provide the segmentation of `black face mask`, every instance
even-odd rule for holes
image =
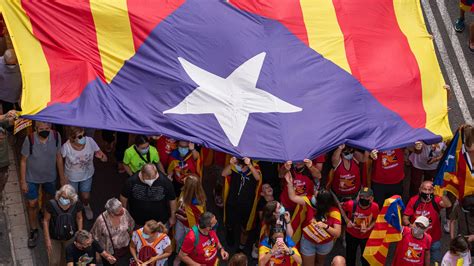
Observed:
[[[364,208],[369,206],[370,204],[370,200],[368,199],[359,199],[359,205]]]
[[[433,194],[432,193],[428,193],[420,192],[420,194],[419,194],[421,198],[425,201],[428,201],[432,199],[433,198]]]
[[[49,130],[42,130],[44,131],[40,131],[39,130],[38,135],[43,138],[47,138],[49,136],[50,132]]]

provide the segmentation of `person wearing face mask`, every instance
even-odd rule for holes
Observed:
[[[195,144],[189,141],[179,140],[178,143],[177,148],[173,150],[169,156],[169,163],[167,171],[169,177],[172,179],[175,191],[181,191],[182,186],[184,185],[184,181],[187,176],[191,174],[197,175],[198,177],[202,177],[202,167],[199,152],[195,148]]]
[[[361,254],[363,254],[367,240],[375,224],[379,211],[377,203],[373,202],[373,190],[367,187],[363,187],[360,192],[357,199],[344,202],[342,208],[349,220],[346,221],[347,226],[346,243],[346,253],[347,265],[356,265],[357,260],[356,256],[357,250],[360,246]],[[365,266],[370,264],[361,256],[361,264]]]
[[[327,256],[333,248],[336,240],[341,234],[341,213],[331,192],[325,189],[321,189],[316,192],[311,199],[305,196],[297,196],[294,190],[291,173],[289,171],[285,176],[288,188],[288,193],[291,200],[298,204],[292,219],[291,223],[294,233],[292,238],[295,243],[300,243],[300,250],[302,255],[303,265],[324,265]]]
[[[123,206],[128,208],[137,226],[143,226],[145,222],[152,219],[163,223],[170,227],[174,226],[176,222],[176,211],[177,205],[175,192],[171,181],[163,174],[159,172],[154,164],[145,164],[140,171],[129,178],[126,182],[123,188],[120,196],[120,200]]]
[[[451,207],[451,203],[447,196],[440,197],[438,196],[434,196],[434,189],[432,181],[423,181],[419,190],[419,194],[410,199],[403,214],[403,225],[411,225],[418,217],[422,216],[427,217],[430,223],[427,228],[426,233],[431,236],[432,240],[431,253],[431,258],[432,262],[440,262],[442,258],[441,249],[441,238],[442,234],[441,229],[440,209]]]
[[[65,260],[64,251],[67,245],[70,244],[75,233],[83,228],[83,217],[82,215],[83,207],[82,203],[78,200],[78,196],[71,185],[63,185],[56,193],[55,198],[48,201],[45,206],[45,210],[43,222],[43,227],[45,244],[50,266],[57,266],[65,264]]]
[[[82,203],[84,204],[84,212],[87,219],[92,220],[93,216],[93,212],[89,204],[90,194],[92,187],[92,180],[95,170],[93,160],[95,156],[103,162],[107,162],[107,157],[100,149],[94,139],[86,136],[83,128],[77,127],[69,127],[69,139],[63,145],[61,149],[61,153],[65,163],[65,175],[70,183],[80,195]]]
[[[286,234],[290,237],[294,236],[293,235],[293,229],[291,225],[291,220],[290,213],[286,210],[284,206],[277,201],[271,201],[266,203],[262,211],[260,235],[259,241],[262,241],[266,237],[270,237],[270,228],[271,228],[277,225],[285,229]]]
[[[227,165],[223,170],[221,175],[224,177],[224,221],[226,228],[227,244],[234,245],[234,233],[240,234],[239,250],[244,250],[250,230],[252,230],[255,224],[256,209],[260,194],[262,179],[258,164],[250,159],[246,157],[239,159],[232,157]]]
[[[132,234],[135,224],[133,219],[125,208],[124,208],[119,200],[115,198],[111,198],[106,202],[105,207],[106,210],[97,218],[91,230],[91,232],[94,238],[108,253],[113,255],[117,260],[115,264],[111,264],[106,260],[102,261],[103,265],[129,265],[129,261],[130,255],[129,251],[130,235]]]
[[[332,161],[333,171],[329,178],[326,188],[333,191],[341,202],[355,198],[362,185],[365,185],[365,180],[362,180],[359,165],[359,163],[365,161],[364,154],[354,150],[354,148],[341,144],[334,152],[332,156]]]
[[[425,232],[427,229],[430,223],[427,217],[419,216],[415,221],[412,227],[404,226],[402,232],[402,238],[397,244],[395,255],[391,265],[396,266],[403,265],[410,266],[430,266],[430,248],[432,241],[431,236]]]
[[[218,253],[221,257],[223,261],[228,261],[229,255],[224,249],[220,242],[216,232],[217,226],[217,220],[214,214],[206,212],[200,216],[198,225],[193,226],[192,230],[189,231],[184,239],[182,247],[178,255],[183,263],[187,265],[197,265],[214,266],[219,264]]]
[[[100,256],[110,264],[114,264],[116,262],[116,258],[103,249],[97,241],[93,239],[92,234],[85,230],[80,230],[75,233],[74,242],[68,245],[65,252],[66,256],[67,266],[82,265],[96,265],[96,254],[100,254]]]
[[[43,198],[41,202],[45,203],[55,195],[56,191],[56,185],[59,179],[60,185],[66,184],[66,179],[64,175],[63,159],[60,152],[61,146],[61,137],[58,132],[51,129],[52,124],[43,122],[35,121],[35,131],[24,140],[21,151],[19,180],[21,190],[24,194],[27,201],[27,209],[30,232],[28,239],[28,247],[32,248],[37,245],[38,237],[38,214],[39,208],[44,209],[38,205],[41,186],[42,192]]]
[[[452,239],[450,243],[449,249],[444,256],[441,263],[441,266],[470,266],[472,261],[470,253],[470,244],[464,235],[459,235]]]
[[[130,251],[134,261],[129,265],[134,266],[148,265],[159,266],[167,265],[167,259],[171,256],[172,252],[171,240],[167,235],[167,230],[164,224],[161,223],[154,220],[148,220],[143,227],[133,232],[132,239],[130,246]]]
[[[299,196],[308,196],[308,199],[312,197],[315,186],[315,180],[317,181],[316,186],[316,191],[319,187],[319,181],[321,178],[321,172],[314,166],[312,161],[305,158],[303,162],[298,162],[292,163],[292,161],[288,161],[282,165],[279,171],[279,176],[282,180],[288,171],[292,173],[293,179],[296,194]],[[288,211],[293,212],[297,205],[289,199],[287,191],[286,185],[284,185],[280,196],[280,200],[283,205]]]
[[[131,176],[136,173],[141,169],[144,164],[149,163],[157,164],[156,165],[159,171],[165,173],[162,163],[160,162],[160,158],[157,150],[154,146],[150,145],[149,141],[147,137],[143,135],[137,135],[135,139],[135,143],[125,151],[123,161],[125,169],[129,176]]]
[[[472,248],[474,245],[474,194],[470,194],[465,196],[454,204],[453,209],[449,217],[451,222],[450,234],[452,240],[459,234],[465,236],[471,245],[471,256],[474,256],[474,249]]]

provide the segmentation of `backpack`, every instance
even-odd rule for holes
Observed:
[[[29,154],[32,155],[33,153],[34,137],[34,133],[30,133],[28,136],[30,146],[29,147]],[[55,147],[59,146],[58,145],[59,133],[57,131],[53,130],[51,130],[53,134],[55,141]]]
[[[439,212],[440,214],[440,209],[438,205],[435,201],[435,200],[434,196],[432,200],[431,199],[431,204],[432,204],[434,209],[440,218]],[[421,202],[421,197],[417,197],[419,198],[415,201],[413,208],[413,209],[415,213],[418,207]]]
[[[153,257],[157,255],[155,248],[167,235],[163,233],[152,243],[147,243],[143,238],[140,233],[141,232],[137,231],[138,237],[139,235],[139,239],[142,243],[142,246],[139,251],[137,255],[137,258],[143,262],[150,260]],[[131,257],[129,266],[138,266],[137,262],[132,258]],[[149,264],[154,266],[158,263],[156,262]]]
[[[52,216],[52,220],[50,222],[49,227],[50,235],[52,239],[61,240],[68,240],[72,238],[77,230],[75,215],[76,204],[70,206],[70,208],[66,211],[62,210],[55,199],[51,199],[50,202],[57,216]]]

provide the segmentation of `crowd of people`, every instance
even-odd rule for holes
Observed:
[[[94,164],[108,161],[112,151],[103,152],[95,140],[87,135],[87,129],[76,127],[55,127],[47,122],[35,121],[33,131],[26,136],[21,149],[19,183],[27,201],[29,228],[28,246],[34,248],[38,243],[41,226],[50,265],[74,265],[79,262],[92,266],[99,258],[103,265],[215,265],[225,261],[232,265],[245,265],[255,263],[262,265],[324,265],[331,258],[333,265],[369,265],[362,254],[385,199],[395,195],[404,195],[403,179],[410,178],[408,196],[403,214],[402,240],[398,242],[392,261],[393,265],[429,265],[436,262],[445,265],[458,265],[460,258],[466,266],[472,263],[470,249],[474,236],[474,195],[467,195],[461,202],[448,193],[442,196],[434,195],[433,180],[437,166],[447,147],[447,143],[426,144],[420,141],[410,147],[384,151],[363,151],[347,145],[341,145],[327,154],[300,162],[271,163],[235,157],[214,151],[209,163],[209,150],[188,141],[159,137],[136,135],[132,145],[117,143],[115,137],[113,145],[102,144],[113,149],[123,145],[122,157],[117,158],[117,171],[123,170],[129,175],[119,195],[106,201],[104,212],[94,218],[89,202],[91,201],[92,179],[96,178]],[[474,159],[474,127],[464,125],[464,152],[470,168]],[[214,195],[206,195],[203,184],[211,167],[219,169],[220,177],[215,184]],[[443,230],[449,232],[452,240],[448,252],[443,256],[441,245]],[[339,238],[347,251],[344,256],[328,257]],[[223,207],[223,217],[206,211],[211,203]],[[0,116],[1,121],[11,121],[17,116],[14,110]],[[84,220],[94,221],[89,231],[85,230]],[[441,209],[446,209],[446,222],[442,224]],[[216,233],[222,218],[221,238]],[[8,123],[4,123],[4,133],[8,131]]]
[[[202,147],[186,140],[176,140],[163,136],[147,136],[102,130],[99,142],[93,130],[77,127],[69,127],[37,121],[27,133],[20,152],[19,183],[26,202],[29,229],[27,243],[30,248],[36,248],[42,232],[50,265],[135,265],[219,265],[223,263],[236,266],[253,265],[370,265],[362,255],[385,200],[394,195],[408,195],[402,218],[402,238],[396,245],[391,265],[471,265],[474,252],[474,193],[458,200],[451,194],[435,195],[433,182],[437,167],[447,147],[447,143],[427,144],[419,140],[409,147],[380,151],[365,151],[343,144],[326,154],[298,162],[289,161],[281,163],[261,162],[248,157],[238,158]],[[17,118],[18,103],[21,96],[21,76],[16,57],[10,43],[5,45],[4,30],[2,26],[0,43],[3,56],[0,60],[0,73],[3,78],[0,93],[0,97],[3,113],[0,117],[0,196],[8,177],[9,157],[7,136],[12,134],[12,121]],[[90,203],[95,175],[95,164],[111,160],[117,163],[117,173],[129,175],[120,193],[106,202],[104,211],[95,217]],[[473,172],[474,152],[474,127],[465,124],[463,150],[469,169]],[[213,171],[220,173],[211,195],[205,193],[203,183]],[[450,237],[449,250],[443,255],[441,241],[444,230]],[[337,241],[341,241],[345,250],[339,256],[329,257]],[[223,209],[223,217],[208,211],[210,203]],[[455,25],[457,31],[464,30],[464,11]],[[410,178],[408,192],[402,185],[405,178]],[[86,230],[84,220],[92,221],[94,225]],[[224,233],[219,238],[218,229]],[[134,144],[128,145],[131,137]]]

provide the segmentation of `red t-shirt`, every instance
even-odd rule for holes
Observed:
[[[401,182],[404,178],[404,153],[403,149],[396,149],[378,153],[378,159],[373,161],[372,169],[372,181],[381,184],[396,184]]]
[[[326,161],[326,154],[323,154],[319,156],[314,159],[313,160],[312,162],[314,163],[312,164],[323,163]]]
[[[370,235],[371,231],[367,231],[366,233],[361,233],[360,229],[363,222],[368,227],[372,221],[376,220],[379,213],[379,208],[377,203],[373,202],[369,208],[365,209],[361,208],[357,202],[353,200],[350,200],[343,203],[342,207],[344,211],[348,214],[348,217],[354,224],[356,226],[351,228],[347,227],[347,232],[351,235],[356,238],[363,239],[367,239]],[[357,205],[354,212],[354,204],[358,204]]]
[[[295,189],[296,195],[301,196],[306,196],[309,198],[313,197],[314,184],[310,177],[302,173],[297,172],[292,170],[291,172],[293,176],[293,185]],[[284,184],[283,190],[280,196],[280,200],[283,205],[287,210],[292,211],[296,208],[296,203],[292,202],[289,198],[287,186],[286,181]]]
[[[339,165],[335,168],[331,188],[338,196],[343,195],[352,195],[356,193],[360,190],[361,186],[361,180],[359,167],[355,160],[350,160],[350,164],[349,169],[345,169],[342,157]]]
[[[305,221],[304,221],[302,226],[303,230],[303,234],[307,240],[309,240],[316,244],[325,244],[330,242],[334,240],[334,237],[327,232],[324,228],[318,228],[312,224],[313,218],[315,215],[315,210],[312,208],[308,208]],[[341,213],[337,207],[330,207],[329,212],[324,223],[332,227],[337,224],[341,226]]]
[[[439,213],[434,209],[432,202],[425,203],[420,201],[417,207],[417,210],[414,210],[414,206],[420,195],[416,195],[410,199],[404,212],[404,215],[410,216],[410,222],[413,224],[417,217],[424,216],[428,218],[430,222],[430,224],[426,232],[428,234],[432,237],[433,243],[441,239],[441,226]],[[440,205],[441,197],[435,195],[434,200],[438,207],[441,209]]]
[[[426,250],[430,249],[432,241],[431,236],[425,233],[423,239],[418,239],[413,236],[409,227],[404,227],[402,240],[398,242],[396,250],[394,259],[391,265],[397,266],[401,265],[406,266],[420,266],[424,265],[424,258]]]
[[[210,266],[218,264],[218,259],[217,254],[218,250],[219,240],[214,230],[210,230],[209,235],[205,235],[199,232],[199,239],[198,243],[196,247],[194,246],[195,240],[195,235],[193,230],[190,230],[185,237],[182,245],[181,250],[189,256],[192,260],[198,263]]]
[[[156,147],[159,154],[160,160],[163,165],[165,169],[167,169],[169,162],[169,157],[171,152],[177,147],[177,143],[174,139],[163,136],[160,136],[156,141]]]

